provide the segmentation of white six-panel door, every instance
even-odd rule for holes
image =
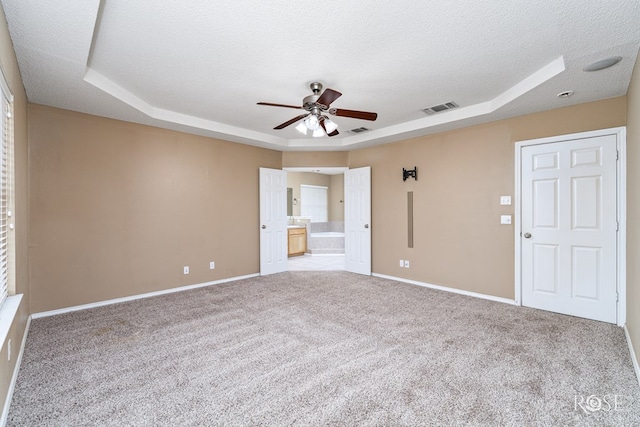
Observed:
[[[352,272],[371,276],[371,167],[364,167],[345,171],[344,178],[345,194],[344,201],[345,233],[345,270]]]
[[[615,134],[521,147],[521,287],[522,305],[616,324],[617,292],[617,187],[617,146]]]
[[[259,168],[260,189],[260,274],[265,275],[288,271],[287,230],[286,193],[287,175],[286,171],[263,168]]]

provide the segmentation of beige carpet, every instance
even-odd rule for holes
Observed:
[[[545,425],[640,425],[640,388],[633,369],[622,329],[612,325],[441,292],[392,281],[339,272],[289,272],[42,319],[33,320],[9,415],[9,426],[200,426],[361,425],[365,426],[434,425],[540,426]]]

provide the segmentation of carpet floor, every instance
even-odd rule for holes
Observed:
[[[288,272],[39,319],[32,321],[8,419],[8,426],[268,426],[293,425],[330,426],[469,425],[504,426],[640,425],[640,391],[622,329],[613,325],[448,293],[388,280],[340,272]]]

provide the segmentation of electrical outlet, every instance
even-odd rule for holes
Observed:
[[[399,266],[402,267],[404,267],[404,260],[400,260],[399,262]]]
[[[211,261],[209,265],[210,270],[216,269],[215,268],[215,262],[213,261]]]
[[[511,220],[511,215],[501,215],[500,219],[500,223],[508,225],[512,223]]]
[[[183,269],[183,274],[188,275],[189,273],[189,266],[184,266]]]
[[[409,260],[405,260],[404,262],[404,266],[405,268],[409,268],[410,267],[410,263]]]

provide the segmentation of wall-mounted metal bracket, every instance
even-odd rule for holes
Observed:
[[[403,181],[405,181],[409,178],[414,178],[417,182],[417,166],[412,170],[407,170],[403,168]]]

